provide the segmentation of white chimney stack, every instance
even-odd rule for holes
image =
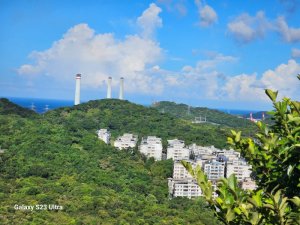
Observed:
[[[107,97],[109,100],[112,96],[112,86],[111,88],[112,82],[112,77],[108,77],[107,86]]]
[[[122,100],[124,99],[124,79],[122,76],[120,79],[120,86],[119,99]]]
[[[80,86],[81,74],[77,74],[76,77],[76,83],[75,96],[75,100],[74,105],[76,105],[80,104]]]

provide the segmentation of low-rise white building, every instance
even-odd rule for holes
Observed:
[[[168,140],[167,157],[167,159],[180,160],[188,160],[190,156],[190,151],[187,147],[186,149],[185,146],[184,141],[176,139],[172,140]]]
[[[203,168],[206,175],[209,180],[215,181],[219,179],[224,177],[225,173],[225,162],[221,162],[214,160],[210,161],[205,162]]]
[[[153,136],[148,136],[147,138],[143,138],[141,143],[139,147],[140,152],[149,158],[152,157],[156,160],[162,160],[162,152],[163,148],[162,145],[161,138],[160,138]]]
[[[238,160],[240,157],[240,153],[236,151],[235,151],[232,149],[228,150],[220,150],[216,151],[217,156],[220,156],[218,157],[222,156],[226,157],[227,160],[230,161]]]
[[[110,138],[111,136],[110,132],[106,129],[101,129],[97,131],[98,137],[98,138],[102,140],[107,144],[110,142]]]
[[[115,140],[114,145],[117,148],[121,149],[134,148],[136,145],[138,140],[138,136],[133,134],[126,133],[121,136],[120,136]]]
[[[226,170],[226,177],[228,177],[232,174],[236,174],[235,175],[238,181],[241,181],[245,179],[245,178],[249,178],[251,174],[251,166],[247,164],[247,162],[243,160],[239,159],[241,160],[228,161],[227,163]]]
[[[196,181],[191,179],[177,180],[170,178],[168,180],[169,193],[171,197],[181,197],[194,198],[202,195],[201,189],[196,182]]]
[[[184,179],[192,179],[192,176],[190,174],[182,164],[180,161],[176,161],[174,162],[173,171],[173,179],[179,180]],[[188,159],[189,164],[190,162],[192,166],[194,169],[197,165],[197,163],[193,161],[189,160]]]
[[[247,178],[245,178],[241,183],[241,188],[245,190],[255,190],[257,187],[256,183],[249,177]]]
[[[218,150],[218,149],[213,146],[205,147],[207,146],[199,146],[194,143],[195,144],[190,145],[189,148],[197,158],[197,156],[208,155],[214,155],[212,154]]]

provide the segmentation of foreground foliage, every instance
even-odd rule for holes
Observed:
[[[260,122],[257,124],[259,129],[255,139],[247,138],[241,138],[241,132],[232,131],[232,135],[228,138],[228,142],[246,158],[250,165],[252,165],[253,175],[258,185],[257,191],[245,191],[240,188],[234,175],[231,176],[227,179],[221,179],[216,190],[218,197],[214,198],[212,196],[213,189],[211,183],[203,172],[199,166],[194,171],[189,163],[183,162],[183,164],[196,179],[203,192],[205,198],[215,212],[216,215],[223,224],[238,225],[242,224],[271,224],[289,225],[300,224],[300,143],[300,103],[286,98],[281,101],[276,101],[277,93],[266,89],[266,93],[272,101],[275,109],[272,113],[274,121],[270,127]]]

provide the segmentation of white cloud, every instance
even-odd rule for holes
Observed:
[[[271,23],[265,18],[265,15],[263,11],[260,11],[253,17],[246,13],[244,13],[239,16],[229,23],[228,23],[227,27],[230,34],[232,35],[234,39],[240,43],[248,43],[255,40],[260,38],[263,39],[267,30],[272,28],[273,27]]]
[[[197,5],[198,9],[198,11],[200,19],[200,26],[205,27],[211,26],[212,25],[217,22],[218,18],[216,11],[210,6],[207,4],[202,3],[200,0],[195,0],[195,4]]]
[[[295,58],[300,58],[300,49],[294,48],[292,50],[292,57]]]
[[[282,36],[285,41],[291,43],[300,42],[300,28],[297,28],[289,27],[284,17],[278,17],[277,22],[277,27],[278,31]]]
[[[117,85],[119,77],[125,77],[125,87],[127,92],[154,93],[160,93],[164,90],[161,80],[153,74],[147,72],[149,68],[156,64],[163,56],[163,52],[158,43],[147,36],[154,33],[155,28],[161,26],[161,20],[158,16],[160,10],[155,4],[151,4],[150,6],[137,21],[138,25],[143,28],[142,35],[128,35],[122,40],[116,39],[112,33],[96,34],[95,31],[86,24],[78,24],[68,30],[61,39],[53,43],[51,48],[39,52],[35,51],[30,54],[33,63],[21,65],[17,70],[19,74],[24,75],[48,76],[59,82],[69,83],[73,81],[75,73],[82,73],[82,86],[89,88],[99,88],[106,80],[108,76],[113,76],[113,85]]]
[[[289,60],[287,64],[282,64],[273,69],[267,70],[260,76],[256,73],[235,75],[231,76],[221,73],[222,69],[219,67],[223,64],[233,63],[237,61],[236,57],[229,56],[225,56],[221,54],[217,54],[213,59],[203,60],[198,61],[195,67],[190,66],[188,65],[183,67],[180,74],[172,74],[170,79],[168,78],[169,82],[176,87],[176,94],[184,95],[184,93],[188,93],[195,98],[204,99],[228,101],[261,103],[269,101],[264,91],[267,88],[279,91],[279,97],[287,96],[296,99],[300,99],[300,83],[296,76],[300,71],[300,65],[294,60]]]
[[[179,14],[181,16],[185,16],[187,13],[186,1],[184,0],[157,0],[157,3],[166,7],[167,11],[171,12],[175,12]]]
[[[210,59],[206,60],[202,60],[198,62],[196,68],[200,71],[202,71],[206,69],[210,69],[214,68],[223,63],[225,63],[234,62],[238,60],[238,58],[231,56],[224,56],[223,54],[217,53],[213,55],[212,55]]]
[[[232,56],[226,56],[220,53],[216,53],[210,56],[210,58],[205,60],[201,60],[196,63],[195,67],[188,65],[184,66],[181,71],[181,74],[173,75],[173,77],[177,77],[177,82],[173,81],[172,84],[177,84],[179,89],[182,88],[181,93],[186,92],[190,93],[194,96],[198,96],[199,98],[214,99],[218,99],[220,94],[219,87],[225,82],[226,78],[224,74],[218,71],[222,65],[236,62],[238,59]]]
[[[222,88],[223,96],[225,99],[249,101],[263,101],[268,100],[264,92],[266,88],[279,91],[279,97],[287,96],[295,99],[299,99],[300,95],[300,83],[296,77],[296,76],[300,71],[300,65],[294,60],[289,60],[287,64],[282,64],[277,67],[273,70],[266,70],[259,79],[256,74],[249,75],[243,74],[227,78],[227,82],[225,84]]]
[[[145,38],[152,38],[153,36],[154,31],[155,33],[156,28],[162,27],[162,20],[159,16],[159,13],[162,11],[160,7],[153,3],[151,3],[148,9],[145,10],[142,14],[137,20],[137,24],[142,28],[142,36]]]
[[[176,3],[174,7],[175,7],[176,11],[182,16],[185,16],[187,13],[187,9],[185,5],[181,2],[177,2],[179,3]]]

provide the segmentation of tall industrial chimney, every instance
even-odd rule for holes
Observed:
[[[124,99],[124,79],[122,76],[120,79],[120,88],[119,95],[119,99],[122,100]]]
[[[75,98],[74,105],[76,105],[80,104],[80,86],[81,74],[77,74],[76,77],[76,85],[75,94]]]
[[[112,83],[112,77],[108,77],[107,86],[107,97],[109,100],[112,96],[112,91],[111,87]]]

